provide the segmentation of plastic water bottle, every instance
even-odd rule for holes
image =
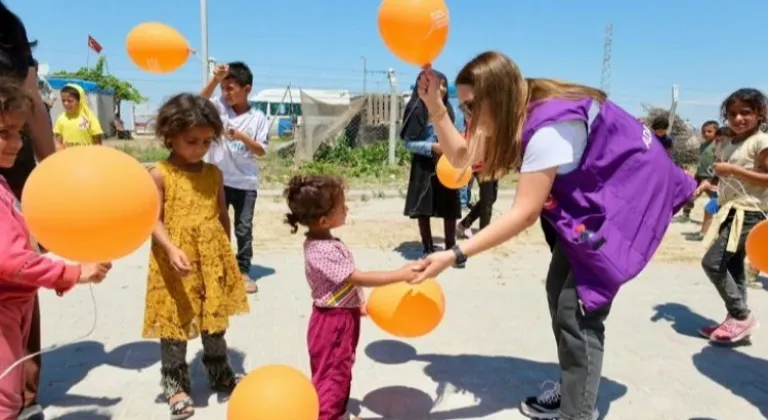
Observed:
[[[595,232],[592,231],[586,228],[585,224],[580,224],[573,230],[577,235],[578,239],[581,243],[585,243],[590,245],[593,250],[597,250],[606,242],[604,238],[597,238]]]

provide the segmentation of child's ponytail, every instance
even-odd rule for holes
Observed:
[[[321,175],[316,176],[304,175],[296,175],[290,181],[282,193],[287,202],[290,212],[285,215],[284,222],[292,227],[292,233],[297,233],[299,225],[309,226],[317,222],[320,218],[329,216],[340,202],[343,203],[345,185],[342,178],[333,176]]]
[[[292,213],[287,213],[285,214],[284,223],[285,223],[291,226],[291,233],[294,234],[298,231],[299,227],[299,219]]]

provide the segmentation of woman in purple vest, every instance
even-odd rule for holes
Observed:
[[[595,408],[602,367],[605,320],[620,286],[633,278],[645,267],[661,241],[674,213],[691,197],[696,187],[694,180],[676,167],[650,129],[607,99],[605,92],[585,86],[548,79],[526,79],[510,59],[498,52],[485,52],[473,59],[457,74],[456,83],[461,110],[471,116],[470,141],[466,143],[453,125],[441,100],[439,84],[429,72],[419,80],[419,95],[427,106],[444,154],[456,167],[467,167],[471,162],[484,161],[483,175],[496,177],[518,170],[520,175],[512,208],[470,239],[452,249],[427,256],[423,263],[423,273],[417,282],[437,275],[450,266],[506,242],[536,223],[540,215],[549,223],[556,236],[546,284],[547,295],[562,373],[559,383],[537,397],[531,397],[522,402],[521,409],[529,417],[543,419],[591,420],[597,416]]]

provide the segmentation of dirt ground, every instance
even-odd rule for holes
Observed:
[[[364,201],[359,200],[348,203],[350,210],[346,226],[339,229],[337,233],[352,249],[358,248],[388,251],[394,250],[409,256],[418,255],[421,250],[416,223],[403,215],[403,198],[383,198]],[[283,200],[277,197],[266,197],[257,202],[257,210],[254,222],[254,244],[258,252],[280,249],[300,249],[303,236],[301,232],[291,235],[289,226],[282,222],[287,208]],[[682,224],[672,224],[654,260],[672,262],[693,262],[700,259],[704,249],[702,242],[694,242],[687,239],[687,234],[698,231],[701,227],[697,222]],[[537,248],[544,252],[548,252],[541,228],[537,224],[510,242],[491,251],[496,255],[502,257],[529,248]],[[443,233],[442,222],[433,218],[432,227],[436,242],[442,244]],[[511,198],[503,198],[496,202],[495,209],[496,216],[511,206]],[[701,220],[705,200],[699,200],[693,214],[693,220]]]
[[[373,249],[385,251],[395,250],[410,256],[419,254],[421,249],[416,223],[403,216],[403,198],[372,198],[365,200],[356,199],[349,203],[350,210],[347,225],[340,229],[338,235],[353,248]],[[273,249],[300,249],[303,236],[300,232],[295,235],[291,235],[289,226],[283,223],[284,215],[287,210],[283,200],[277,197],[262,197],[257,202],[257,209],[254,222],[254,246],[261,251]],[[661,247],[655,257],[655,261],[680,262],[693,262],[700,259],[704,249],[703,243],[688,240],[688,234],[699,230],[704,206],[706,199],[698,201],[693,213],[693,223],[671,225]],[[525,248],[532,247],[547,251],[541,228],[537,225],[529,229],[517,238],[491,251],[498,256],[505,256]],[[155,137],[138,135],[134,140],[106,140],[105,144],[111,146],[124,145],[144,149],[158,146]],[[434,219],[432,223],[436,243],[442,243],[443,229],[440,220]],[[499,214],[511,205],[511,198],[502,198],[495,204],[495,214]]]

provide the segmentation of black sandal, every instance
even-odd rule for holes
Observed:
[[[188,396],[172,403],[171,404],[169,400],[170,414],[170,420],[183,420],[188,419],[195,414],[194,405],[192,399]]]

